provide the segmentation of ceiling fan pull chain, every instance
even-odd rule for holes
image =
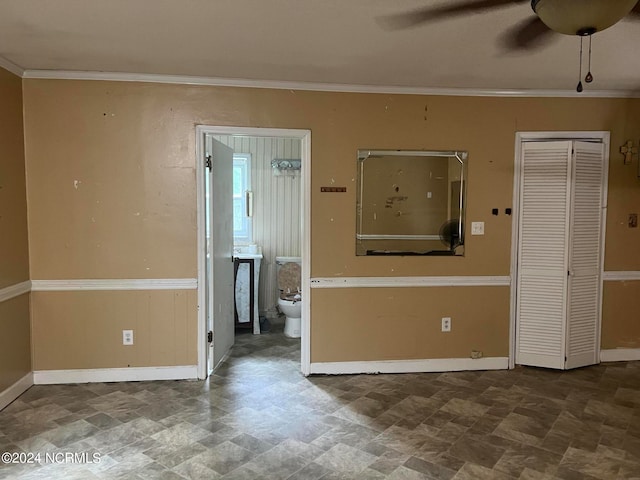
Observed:
[[[585,82],[590,84],[593,80],[593,76],[591,73],[591,66],[592,46],[592,35],[589,35],[589,47],[588,68],[588,72],[585,78]]]
[[[582,66],[583,46],[583,38],[585,37],[580,36],[580,49],[579,70],[579,81],[576,90],[579,93],[583,91],[583,87],[581,79],[582,77]]]

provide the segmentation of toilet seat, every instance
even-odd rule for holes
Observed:
[[[279,298],[284,301],[294,302],[298,302],[302,301],[300,293],[287,293],[281,292]]]
[[[297,294],[300,286],[301,272],[301,268],[298,263],[288,262],[281,265],[277,273],[278,284],[280,291],[284,294]]]

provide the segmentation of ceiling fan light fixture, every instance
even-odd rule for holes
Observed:
[[[638,0],[532,0],[531,5],[533,10],[543,23],[552,30],[562,34],[587,36],[603,30],[615,24],[632,11]]]

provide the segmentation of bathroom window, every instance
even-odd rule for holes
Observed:
[[[234,153],[233,158],[233,220],[234,244],[247,244],[252,242],[252,203],[251,180],[251,154],[244,154]]]

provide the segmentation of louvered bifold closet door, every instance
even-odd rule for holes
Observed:
[[[524,143],[521,166],[519,244],[518,266],[516,364],[562,369],[565,362],[565,329],[567,290],[569,191],[569,171],[572,142],[562,141],[558,142],[536,142]]]
[[[571,202],[570,219],[568,307],[567,317],[566,368],[574,368],[598,363],[600,315],[601,276],[601,243],[603,198],[604,144],[574,141],[572,195]]]

